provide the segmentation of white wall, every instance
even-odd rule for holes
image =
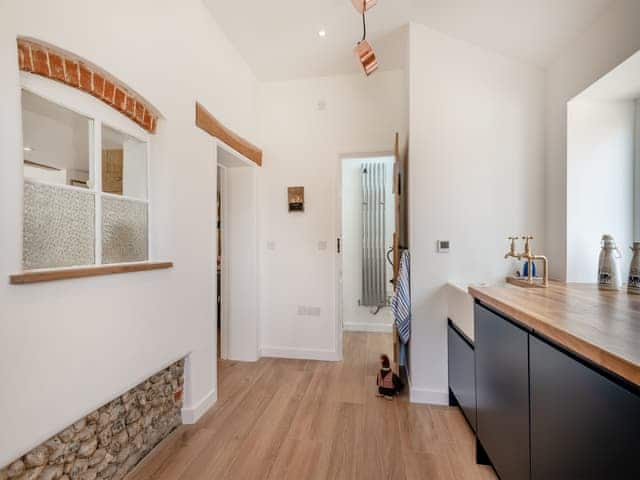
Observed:
[[[335,244],[340,224],[338,212],[340,157],[346,154],[393,151],[395,131],[405,138],[407,125],[404,71],[378,72],[367,79],[361,74],[261,84],[259,96],[259,142],[264,150],[264,162],[260,175],[260,310],[262,317],[262,354],[330,359],[339,358],[339,339],[336,326],[337,310]],[[305,186],[305,212],[289,213],[287,209],[287,186]],[[319,308],[319,315],[299,315],[299,306]],[[326,249],[320,249],[319,242],[326,242]],[[324,109],[319,109],[319,102],[324,102]]]
[[[626,276],[632,255],[629,247],[633,241],[634,209],[635,101],[594,101],[577,99],[569,102],[567,128],[567,281],[592,283],[597,281],[599,245],[602,234],[612,234],[623,256],[620,262],[622,275]]]
[[[631,55],[640,48],[640,3],[636,0],[619,0],[586,31],[564,50],[547,70],[546,79],[546,157],[545,180],[545,221],[547,240],[546,248],[550,261],[550,272],[554,278],[565,279],[567,271],[567,250],[573,247],[567,243],[567,111],[567,102],[595,81]]]
[[[173,0],[111,1],[109,5],[81,0],[0,1],[0,215],[0,327],[0,426],[0,466],[181,356],[189,355],[184,411],[191,420],[216,398],[215,257],[215,216],[216,170],[211,138],[194,126],[194,103],[197,99],[234,131],[256,142],[255,104],[256,82],[252,73],[221,32],[200,0],[182,0],[178,8]],[[97,64],[145,96],[164,116],[152,141],[152,257],[175,261],[175,268],[169,270],[64,281],[26,286],[9,286],[7,277],[21,269],[22,157],[19,78],[16,49],[16,35],[35,37],[73,52]]]
[[[393,233],[395,229],[395,222],[394,218],[395,208],[393,190],[393,171],[394,157],[376,158],[342,158],[342,274],[343,290],[342,303],[344,328],[353,331],[391,331],[391,316],[383,309],[374,315],[371,307],[360,306],[358,301],[362,299],[362,199],[362,163],[368,161],[376,161],[384,164],[386,178],[385,189],[385,253],[393,244]],[[393,287],[390,281],[393,275],[393,270],[391,264],[385,261],[388,297],[393,294]]]
[[[542,71],[437,32],[422,25],[412,24],[410,30],[410,72],[409,233],[411,254],[412,300],[412,336],[410,346],[411,397],[414,401],[447,402],[447,356],[446,349],[447,281],[463,285],[480,281],[502,281],[513,265],[502,258],[508,249],[507,235],[531,233],[537,237],[533,244],[534,251],[545,252],[543,183],[544,149],[543,121],[544,79]],[[437,254],[436,240],[451,240],[450,254]]]

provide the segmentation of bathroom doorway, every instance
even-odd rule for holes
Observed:
[[[339,297],[343,332],[365,332],[392,333],[393,319],[389,305],[393,290],[393,239],[395,228],[395,215],[393,186],[395,154],[386,153],[347,156],[341,157],[341,184],[340,195],[341,225],[339,265]]]

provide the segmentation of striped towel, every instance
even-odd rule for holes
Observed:
[[[406,345],[410,338],[411,316],[410,274],[410,256],[408,250],[404,250],[401,256],[396,290],[392,300],[391,307],[401,342]]]

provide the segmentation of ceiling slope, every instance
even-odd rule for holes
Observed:
[[[406,57],[406,37],[403,33],[409,21],[418,22],[452,36],[525,62],[542,67],[550,63],[563,47],[584,30],[612,4],[613,0],[379,0],[377,5],[367,15],[368,38],[375,48],[381,71],[402,68]],[[357,72],[359,67],[354,57],[353,48],[362,35],[362,21],[349,0],[204,0],[216,20],[262,82]],[[320,30],[326,31],[325,38],[318,35]]]

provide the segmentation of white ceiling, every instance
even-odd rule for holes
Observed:
[[[381,69],[388,70],[403,67],[406,52],[406,37],[401,33],[409,21],[418,22],[455,37],[541,67],[549,64],[562,48],[586,28],[616,0],[378,0],[378,5],[367,14],[368,36],[376,51]],[[352,6],[351,0],[204,0],[216,20],[261,81],[266,81],[357,72],[359,67],[351,50],[362,34],[361,18]],[[322,28],[328,33],[323,39],[317,35]]]

